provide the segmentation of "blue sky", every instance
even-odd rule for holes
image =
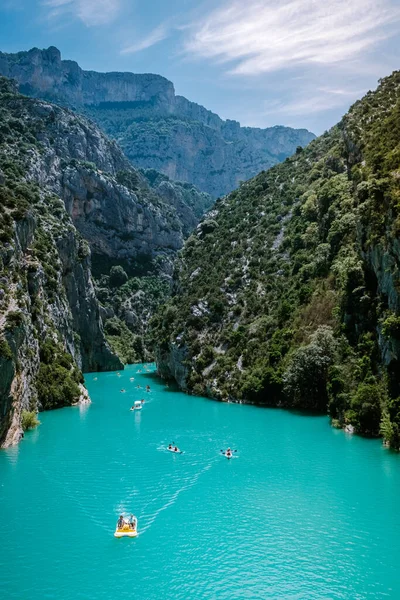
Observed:
[[[378,79],[400,68],[400,0],[86,0],[0,0],[0,50],[10,52],[54,45],[61,50],[63,58],[76,60],[83,68],[104,71],[111,70],[160,73],[174,82],[176,92],[209,108],[223,117],[239,120],[243,125],[266,127],[277,124],[308,128],[318,134],[333,125],[354,101],[370,89],[375,89]]]

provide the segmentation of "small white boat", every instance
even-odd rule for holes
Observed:
[[[134,402],[134,410],[142,410],[143,404],[140,400],[138,400]]]
[[[181,453],[183,453],[180,449],[176,447],[172,447],[172,448],[167,447],[167,450],[173,453],[183,454]]]

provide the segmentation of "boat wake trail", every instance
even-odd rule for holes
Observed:
[[[71,491],[66,480],[58,481],[55,477],[50,477],[48,473],[43,469],[40,465],[38,468],[44,477],[49,481],[57,486],[63,495],[67,497],[69,501],[75,504],[83,514],[97,526],[102,528],[109,534],[109,528],[102,522],[94,516],[89,507],[84,504],[80,499],[80,495],[75,492]]]
[[[170,495],[167,502],[159,508],[152,514],[146,514],[142,512],[138,519],[145,519],[145,525],[142,527],[140,529],[139,535],[143,534],[150,528],[157,518],[160,513],[167,509],[174,504],[177,500],[181,493],[193,487],[197,482],[201,475],[208,471],[212,466],[215,461],[211,461],[191,478],[189,479],[187,483]],[[144,507],[146,508],[151,502],[151,501]]]

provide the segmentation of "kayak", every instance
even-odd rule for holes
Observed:
[[[230,452],[221,450],[221,454],[228,459],[229,459],[233,458],[234,452],[238,452],[236,450],[234,451],[229,450],[229,451]]]
[[[182,452],[182,451],[178,449],[176,450],[172,448],[171,449],[167,448],[167,450],[173,453],[177,453],[181,454]]]

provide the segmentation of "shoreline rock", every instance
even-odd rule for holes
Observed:
[[[92,402],[87,389],[86,388],[81,382],[79,386],[81,393],[78,401],[71,406],[75,406],[88,405],[92,403]]]

